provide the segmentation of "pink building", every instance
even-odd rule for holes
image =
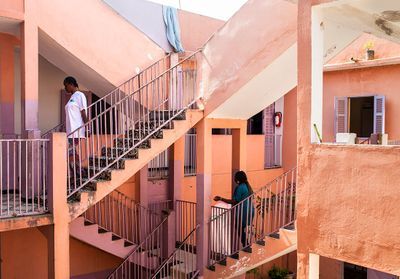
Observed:
[[[0,4],[0,261],[0,278],[268,278],[272,269],[288,273],[285,278],[397,278],[400,274],[400,220],[397,189],[400,133],[396,120],[400,67],[399,2],[387,0],[378,5],[372,1],[250,0],[226,22],[145,1],[96,0],[80,1],[40,0],[2,0]],[[63,81],[66,76],[74,76],[87,100],[87,121],[76,131],[66,132],[65,106],[72,96],[64,90]],[[233,176],[240,170],[245,171],[252,190],[243,181],[237,185]],[[180,40],[185,51],[176,54],[179,39],[171,33],[173,27],[180,27]],[[176,16],[177,21],[164,23],[165,15]]]

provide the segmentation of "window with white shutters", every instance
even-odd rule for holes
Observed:
[[[385,96],[374,96],[374,133],[377,134],[384,134],[385,132]]]
[[[346,97],[335,97],[335,134],[340,133],[347,133],[348,131],[348,117],[347,113],[348,107],[348,98]]]

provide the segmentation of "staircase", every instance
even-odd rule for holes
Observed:
[[[167,234],[166,226],[170,217],[166,216],[159,225],[148,234],[142,242],[138,245],[126,256],[124,260],[107,278],[113,279],[122,278],[150,278],[154,271],[158,269],[166,256],[166,244],[167,240],[165,238]]]
[[[203,117],[203,112],[195,109],[195,104],[197,100],[196,88],[197,60],[198,51],[162,73],[137,89],[132,91],[133,86],[129,81],[109,94],[113,100],[111,105],[105,107],[105,101],[95,107],[100,106],[97,111],[97,116],[91,119],[80,128],[67,135],[71,143],[69,147],[67,190],[70,215],[70,219],[73,220],[82,214],[91,206],[100,201],[148,163],[153,158],[181,137]],[[79,138],[78,130],[83,130],[87,138]]]
[[[224,208],[214,208],[212,218],[209,224],[209,256],[208,269],[204,274],[204,278],[232,278],[244,274],[249,270],[293,251],[297,250],[297,240],[295,223],[296,217],[296,167],[280,176],[239,203],[228,209]]]
[[[162,221],[161,211],[157,213],[144,207],[118,191],[114,191],[102,200],[90,208],[81,216],[77,218],[70,223],[70,235],[73,237],[113,255],[124,259],[129,253],[139,245],[141,241],[159,225]]]
[[[151,277],[153,279],[162,279],[166,278],[173,279],[188,279],[195,278],[199,275],[199,270],[197,269],[196,254],[196,235],[199,225],[196,225],[195,227],[185,238],[177,247],[175,251],[166,259],[154,273]]]

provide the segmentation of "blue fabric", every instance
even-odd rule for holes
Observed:
[[[235,188],[233,196],[233,200],[238,203],[244,200],[245,200],[245,201],[238,206],[238,212],[237,219],[239,223],[241,218],[241,222],[243,228],[251,224],[251,222],[254,216],[254,207],[252,203],[250,205],[251,209],[251,216],[248,216],[249,200],[246,200],[245,199],[251,195],[247,185],[245,183],[241,183]]]
[[[179,21],[177,15],[177,11],[176,9],[171,7],[163,6],[163,16],[164,22],[166,26],[166,32],[167,38],[172,47],[174,48],[175,52],[183,52],[184,50],[180,40],[180,32]]]

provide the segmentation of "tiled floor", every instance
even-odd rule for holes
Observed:
[[[43,203],[43,201],[41,198],[38,202],[37,198],[34,200],[30,200],[26,201],[18,194],[11,193],[7,194],[5,193],[1,193],[0,205],[1,211],[0,218],[5,218],[21,216],[41,214],[46,213],[47,209]]]

